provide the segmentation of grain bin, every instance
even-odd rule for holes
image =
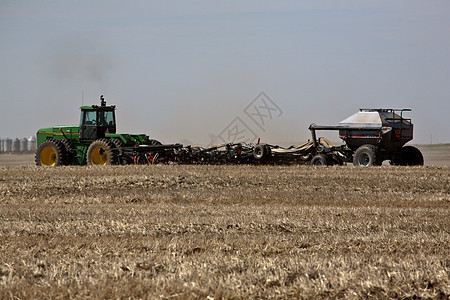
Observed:
[[[30,152],[35,152],[36,148],[36,137],[34,136],[32,136],[28,138],[28,147],[27,151]]]
[[[11,152],[17,153],[20,152],[20,141],[17,137],[12,143],[12,148]]]
[[[7,153],[12,151],[12,139],[8,138],[7,137],[4,141],[4,152],[6,152]]]
[[[22,138],[20,141],[20,152],[24,153],[28,151],[28,139],[26,138]]]

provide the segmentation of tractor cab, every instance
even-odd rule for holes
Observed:
[[[115,106],[107,106],[102,94],[100,98],[101,102],[100,106],[95,105],[89,106],[81,106],[80,127],[80,141],[92,141],[96,140],[100,138],[104,138],[106,133],[116,133],[115,110]]]

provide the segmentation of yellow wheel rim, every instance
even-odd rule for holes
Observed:
[[[50,146],[46,146],[41,150],[40,157],[40,162],[42,166],[54,166],[56,162],[56,156],[57,158],[56,152],[54,148]]]
[[[94,165],[106,165],[108,160],[108,158],[106,150],[101,146],[96,146],[91,153],[91,164]]]

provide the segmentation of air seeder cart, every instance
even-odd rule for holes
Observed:
[[[311,132],[314,145],[314,155],[311,161],[311,165],[318,165],[341,164],[345,162],[352,162],[356,166],[362,166],[381,165],[382,161],[389,160],[392,165],[423,165],[424,161],[420,150],[412,146],[403,146],[409,141],[413,139],[413,125],[409,119],[403,117],[403,113],[412,110],[408,109],[360,109],[360,111],[344,120],[337,126],[323,126],[311,124],[309,128]],[[318,130],[334,130],[339,131],[339,136],[346,144],[341,146],[324,147],[317,143],[316,134]]]

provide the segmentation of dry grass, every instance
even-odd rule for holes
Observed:
[[[0,166],[0,299],[28,298],[161,298],[166,299],[209,298],[421,298],[448,299],[450,295],[450,168],[428,167],[413,168],[393,167],[360,168],[348,167],[315,168],[306,166],[292,167],[248,166],[161,166],[157,165],[98,168],[78,167],[47,168]]]

